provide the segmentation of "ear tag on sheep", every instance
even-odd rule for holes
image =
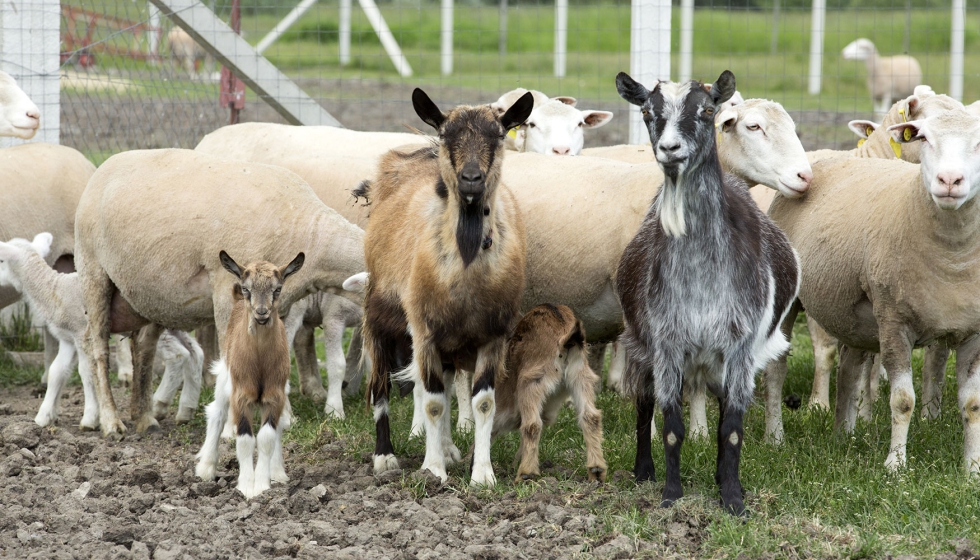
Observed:
[[[512,139],[516,139],[517,137],[517,130],[518,129],[514,128],[508,131],[507,135]]]
[[[861,147],[866,141],[866,138],[859,138],[857,142],[857,147]]]

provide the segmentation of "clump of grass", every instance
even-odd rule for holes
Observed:
[[[21,303],[12,315],[9,324],[0,322],[0,348],[7,351],[31,352],[44,350],[40,329],[34,327],[29,307],[26,303]]]

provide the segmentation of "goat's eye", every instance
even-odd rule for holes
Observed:
[[[705,107],[704,113],[709,116],[711,116],[713,115],[715,111],[713,107],[707,107],[706,109]]]
[[[646,116],[650,113],[646,110],[642,110],[641,112],[643,116]]]
[[[277,288],[274,292],[274,297],[279,297],[279,296],[281,293],[281,288]]]
[[[244,296],[246,297],[250,297],[250,290],[246,288],[243,286],[241,289]]]

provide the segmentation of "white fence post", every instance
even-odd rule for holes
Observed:
[[[670,75],[671,0],[631,0],[631,49],[630,76],[647,87],[652,87],[655,81],[669,79]],[[631,105],[629,115],[629,144],[644,144],[649,142],[649,135],[642,118],[639,108]]]
[[[260,41],[256,47],[256,52],[262,53],[277,40],[284,33],[318,1],[316,0],[302,0],[299,5],[295,8],[282,20]]]
[[[949,96],[957,100],[961,100],[963,93],[964,67],[964,41],[965,19],[965,0],[952,0],[951,29],[950,72]]]
[[[680,29],[680,37],[679,70],[678,77],[679,81],[684,82],[692,79],[693,37],[693,32],[694,24],[693,20],[694,10],[694,0],[681,0]]]
[[[32,140],[56,144],[60,143],[60,44],[61,10],[59,0],[4,0],[0,5],[0,69],[14,77],[18,84],[39,108],[41,114],[40,129]],[[24,143],[23,139],[1,138],[0,145],[4,147]]]
[[[555,0],[555,28],[554,51],[554,73],[555,77],[561,78],[565,77],[566,72],[567,39],[568,17],[568,0]]]
[[[448,75],[452,74],[453,66],[453,27],[454,23],[453,12],[454,7],[453,4],[454,0],[442,0],[441,7],[441,71],[443,75]]]
[[[339,61],[341,65],[346,65],[350,63],[351,37],[352,0],[340,0],[339,13],[339,28],[338,32],[339,52]]]
[[[813,0],[812,9],[810,59],[808,90],[809,94],[814,95],[819,94],[821,90],[822,60],[824,37],[826,4],[826,0]]]

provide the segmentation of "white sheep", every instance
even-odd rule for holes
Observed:
[[[893,469],[905,466],[908,430],[915,404],[911,363],[912,348],[934,340],[956,349],[959,408],[963,422],[965,466],[969,472],[980,473],[980,335],[980,308],[976,295],[980,285],[980,269],[974,265],[980,252],[980,208],[974,198],[980,187],[980,156],[974,148],[980,141],[980,118],[960,109],[888,127],[893,140],[903,143],[922,140],[919,166],[896,160],[841,158],[817,162],[811,195],[799,200],[775,199],[769,214],[784,229],[798,251],[804,270],[799,298],[809,314],[852,351],[841,357],[851,362],[839,379],[837,428],[853,429],[855,404],[861,392],[863,352],[879,352],[891,383],[892,438],[885,466]],[[789,329],[795,313],[791,313],[783,327]]]
[[[187,73],[192,79],[197,80],[203,77],[212,79],[216,76],[214,71],[215,63],[214,59],[206,49],[198,43],[183,29],[179,27],[173,27],[167,35],[169,47],[174,63],[183,66]],[[201,65],[201,73],[197,68],[199,61]]]
[[[76,353],[83,350],[82,341],[87,323],[83,306],[81,285],[77,273],[62,274],[49,267],[43,257],[50,252],[53,238],[50,233],[42,232],[31,241],[17,238],[0,243],[0,284],[17,290],[28,302],[35,317],[42,321],[59,343],[57,356],[49,368],[47,392],[34,422],[43,427],[53,424],[57,417],[60,396],[71,374]],[[161,384],[154,398],[154,409],[158,420],[165,415],[178,387],[183,384],[177,423],[185,423],[191,420],[198,403],[201,387],[201,369],[203,362],[203,353],[186,333],[168,331],[161,336],[159,345],[164,354],[166,366]],[[84,411],[80,426],[83,430],[98,428],[98,405],[95,394],[88,359],[77,360],[84,391]]]
[[[859,38],[847,45],[842,51],[843,58],[849,60],[861,60],[865,62],[867,70],[866,83],[872,98],[875,116],[884,115],[891,106],[894,100],[914,94],[914,88],[922,82],[922,72],[918,61],[911,56],[901,55],[884,57],[880,56],[874,44],[866,38]]]
[[[606,111],[581,110],[557,100],[550,100],[545,103],[535,107],[530,116],[522,127],[525,137],[522,151],[541,153],[548,155],[580,155],[584,145],[584,130],[601,127],[609,122],[613,117],[613,113]]]

